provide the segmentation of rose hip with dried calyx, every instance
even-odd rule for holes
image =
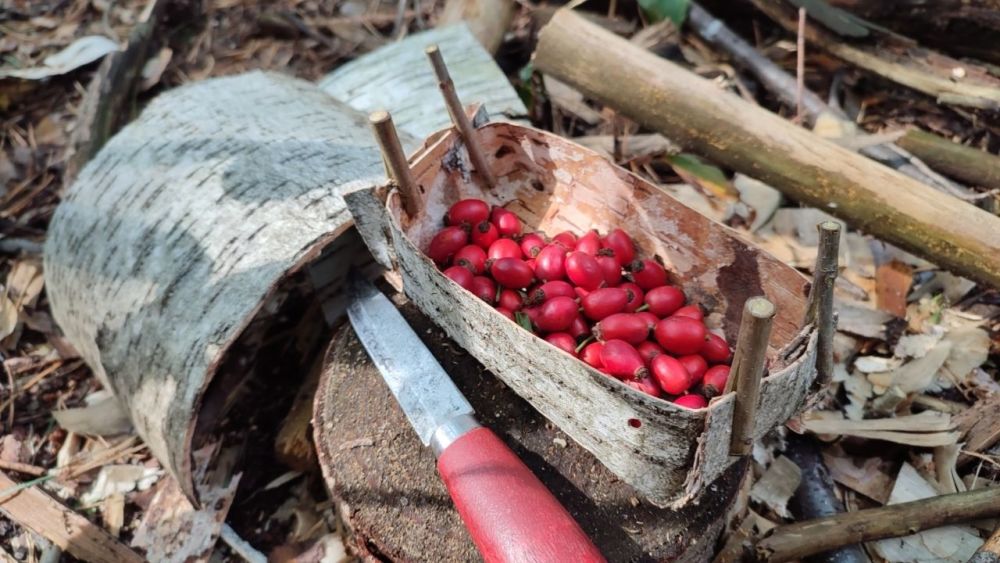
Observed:
[[[535,264],[534,268],[535,274],[539,279],[546,281],[561,280],[565,278],[566,274],[566,249],[556,243],[545,247],[541,250],[535,258]]]
[[[573,299],[566,297],[558,297],[548,300],[541,305],[540,312],[535,323],[541,330],[548,332],[555,332],[564,331],[569,328],[573,321],[578,315],[578,305]]]
[[[667,393],[673,395],[678,395],[684,393],[692,384],[690,376],[684,366],[675,358],[666,354],[655,356],[650,364],[650,371],[662,390]]]
[[[471,290],[474,276],[470,270],[462,266],[452,266],[444,270],[443,274],[450,279],[465,289]]]
[[[682,291],[672,286],[666,285],[653,288],[645,293],[644,301],[647,306],[649,311],[658,317],[662,318],[671,315],[684,305],[685,297]]]
[[[710,398],[720,395],[724,392],[730,373],[730,367],[725,365],[717,365],[708,369],[703,376],[702,385],[703,390],[706,396]]]
[[[701,321],[688,317],[671,316],[658,322],[654,331],[657,342],[667,351],[673,354],[684,355],[697,354],[704,344],[707,331],[705,326]]]
[[[516,258],[501,258],[493,263],[490,268],[490,272],[492,276],[501,286],[511,289],[519,289],[524,288],[530,285],[534,276],[532,270],[523,260]]]
[[[513,312],[519,310],[523,304],[523,300],[520,293],[511,289],[502,289],[499,294],[499,298],[496,305],[499,307],[505,308]]]
[[[493,304],[497,291],[496,284],[491,278],[484,276],[476,276],[472,278],[469,288],[468,289],[478,297],[487,303]]]
[[[636,345],[647,339],[649,334],[649,329],[646,321],[640,314],[618,313],[607,317],[595,324],[593,331],[596,338],[603,341],[620,340]]]
[[[613,287],[609,287],[595,290],[581,299],[581,305],[584,315],[588,318],[595,321],[599,321],[613,314],[623,312],[627,303],[628,297],[627,293],[624,289]]]
[[[477,246],[485,250],[489,249],[493,243],[500,239],[499,233],[495,226],[488,221],[482,221],[472,227],[470,232],[471,242]]]
[[[604,348],[604,343],[600,342],[592,342],[583,348],[580,354],[580,359],[592,367],[597,369],[601,369],[604,367],[601,359],[601,354]]]
[[[615,339],[606,341],[601,352],[601,361],[604,368],[610,375],[623,379],[640,379],[649,375],[649,371],[645,366],[642,358],[631,344],[624,341]]]
[[[721,337],[713,333],[708,333],[705,342],[700,350],[700,354],[709,362],[715,364],[728,363],[731,358],[731,351],[727,342]]]
[[[508,239],[499,239],[490,245],[486,255],[489,260],[498,260],[502,258],[512,258],[521,259],[523,256],[520,247],[515,241]]]
[[[634,260],[629,267],[632,279],[641,288],[646,291],[665,285],[669,282],[667,276],[665,269],[659,263],[652,259]]]
[[[474,245],[466,245],[456,252],[453,258],[453,264],[468,268],[473,274],[480,275],[485,271],[485,266],[487,258],[486,252],[478,246]]]
[[[635,255],[635,251],[634,244],[630,236],[623,229],[617,228],[606,235],[602,242],[604,247],[613,250],[615,255],[622,264],[628,264],[634,261]]]
[[[446,264],[451,260],[452,256],[464,247],[468,243],[469,237],[468,233],[460,227],[454,226],[444,228],[433,237],[428,247],[427,254],[434,262],[441,264]]]
[[[490,220],[497,228],[501,236],[512,236],[519,235],[522,230],[522,225],[520,219],[514,213],[500,207],[494,207],[491,213]]]
[[[576,298],[576,294],[572,285],[567,282],[559,280],[545,282],[529,293],[528,302],[531,305],[538,305],[549,299],[561,296],[565,297]]]
[[[546,336],[545,340],[556,347],[573,356],[576,357],[576,343],[574,338],[570,334],[563,332],[555,332]]]
[[[602,270],[594,257],[583,252],[573,251],[566,256],[565,265],[565,269],[566,275],[571,282],[580,287],[587,290],[593,290],[599,288],[604,282],[604,275]]]
[[[535,233],[530,233],[523,236],[520,241],[521,249],[525,257],[531,258],[535,258],[546,245],[545,240],[539,235]]]
[[[708,365],[706,361],[701,355],[695,354],[677,357],[678,361],[685,367],[694,383],[700,382],[708,368]]]
[[[487,220],[490,215],[490,206],[485,202],[478,199],[464,199],[457,202],[451,206],[445,216],[446,224],[454,226],[466,225],[471,226]]]

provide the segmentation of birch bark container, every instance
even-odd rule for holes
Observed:
[[[736,459],[728,454],[735,397],[731,393],[713,400],[707,409],[689,410],[641,393],[571,357],[524,330],[441,274],[424,252],[451,203],[473,196],[515,212],[529,229],[552,235],[565,229],[580,233],[592,228],[605,232],[619,226],[633,235],[640,255],[658,255],[675,275],[691,302],[703,304],[712,314],[705,319],[709,327],[721,329],[729,342],[735,342],[743,303],[752,296],[766,296],[777,305],[768,352],[768,373],[763,381],[753,434],[756,439],[788,419],[804,404],[815,376],[816,338],[812,325],[804,327],[809,281],[797,271],[740,238],[735,232],[688,208],[652,184],[624,170],[592,151],[550,133],[508,123],[492,123],[477,128],[476,135],[498,184],[489,191],[469,163],[468,151],[454,129],[433,137],[408,160],[418,191],[418,211],[411,216],[404,212],[400,196],[390,185],[353,192],[344,197],[356,221],[373,226],[361,232],[376,258],[401,274],[406,294],[452,338],[616,474],[658,506],[678,508],[691,502]]]

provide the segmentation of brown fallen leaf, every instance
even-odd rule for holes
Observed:
[[[906,316],[907,296],[913,283],[911,268],[902,262],[893,260],[878,267],[876,271],[876,301],[879,309],[901,318]]]
[[[882,504],[888,501],[894,482],[889,472],[891,463],[876,457],[856,458],[844,454],[839,447],[835,446],[823,452],[824,463],[829,470],[834,481]]]

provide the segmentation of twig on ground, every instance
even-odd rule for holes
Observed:
[[[804,36],[807,13],[805,7],[800,7],[798,14],[799,18],[798,23],[796,60],[796,70],[797,74],[796,87],[796,122],[802,124],[804,119],[803,94],[805,90],[805,40]]]

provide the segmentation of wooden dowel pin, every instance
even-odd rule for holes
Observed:
[[[764,297],[754,297],[746,301],[744,308],[730,377],[726,391],[736,391],[736,398],[733,415],[730,455],[741,456],[749,454],[752,448],[755,416],[759,400],[760,386],[766,359],[772,323],[776,310],[774,304]]]
[[[491,190],[496,185],[496,181],[489,167],[484,154],[475,136],[475,130],[464,109],[457,95],[456,90],[444,61],[440,50],[437,45],[431,45],[425,49],[437,77],[444,100],[453,125],[457,128],[466,146],[470,159],[476,171]]]
[[[399,140],[397,132],[389,113],[385,111],[377,111],[369,114],[369,119],[382,153],[383,158],[388,174],[397,185],[402,201],[404,210],[411,217],[417,213],[419,208],[419,196],[416,183],[412,176],[407,158]]]
[[[806,323],[815,323],[817,330],[817,382],[823,386],[832,379],[834,366],[833,343],[836,327],[833,303],[835,282],[838,274],[839,243],[841,227],[839,223],[832,221],[824,221],[817,226],[819,233],[819,248],[815,266],[813,282],[810,294]]]

